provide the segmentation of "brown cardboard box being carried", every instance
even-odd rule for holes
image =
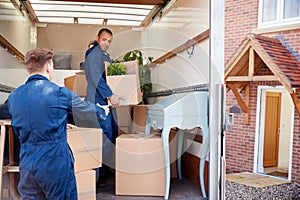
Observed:
[[[121,62],[126,65],[127,69],[127,73],[125,75],[107,76],[106,78],[107,83],[114,94],[118,95],[123,97],[125,99],[120,101],[120,105],[134,105],[139,104],[142,100],[142,95],[140,87],[139,74],[139,67],[138,62],[136,59],[135,61]],[[65,78],[64,81],[65,86],[72,91],[80,96],[86,96],[87,83],[84,71],[80,72],[77,72],[75,75]],[[106,67],[110,64],[107,62],[104,63]]]
[[[142,100],[142,95],[140,87],[139,74],[139,69],[138,60],[134,60],[136,61],[121,62],[126,65],[127,69],[127,73],[125,75],[121,75],[107,76],[106,79],[107,83],[114,94],[118,95],[123,97],[125,99],[120,101],[120,105],[135,105],[139,104]],[[110,64],[107,62],[105,63],[106,67]]]
[[[115,189],[116,195],[132,195],[155,196],[164,196],[165,188],[165,170],[163,154],[161,136],[154,134],[149,135],[141,134],[123,134],[116,139],[116,185]]]
[[[78,200],[96,200],[96,171],[94,170],[87,170],[89,171],[84,171],[76,173],[75,172],[76,182],[77,188]]]
[[[68,143],[73,153],[75,161],[74,165],[75,173],[101,167],[102,163],[102,129],[94,128],[85,128],[73,127],[73,128],[67,131],[67,137]]]
[[[84,71],[80,72],[78,72],[74,75],[69,77],[66,77],[64,80],[64,85],[69,89],[75,93],[79,96],[82,96],[80,97],[86,96],[86,93],[87,83]]]

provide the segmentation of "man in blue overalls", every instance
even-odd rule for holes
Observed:
[[[93,104],[81,100],[79,96],[69,90],[65,87],[60,87],[51,82],[53,70],[53,52],[46,49],[37,48],[29,51],[25,57],[25,64],[30,75],[26,83],[15,90],[9,95],[8,102],[8,106],[12,119],[12,125],[15,133],[19,138],[21,146],[20,155],[20,180],[18,188],[21,198],[27,200],[36,199],[41,200],[45,199],[52,200],[77,200],[77,195],[76,182],[74,172],[74,159],[67,143],[67,119],[68,111],[73,111],[73,113],[84,118],[96,115],[99,120],[105,120],[109,111],[108,107],[99,107]]]
[[[107,51],[111,44],[113,37],[111,30],[104,28],[100,29],[92,46],[86,52],[85,57],[84,68],[87,81],[87,89],[86,100],[94,103],[98,103],[101,105],[107,105],[109,104],[113,107],[119,106],[119,101],[121,98],[120,96],[113,94],[110,88],[106,82],[105,67],[105,62],[111,63],[111,59]],[[108,172],[108,167],[106,166],[114,167],[114,148],[115,140],[118,134],[117,117],[114,108],[107,117],[105,121],[99,121],[99,124],[94,126],[96,127],[100,125],[103,131],[103,146],[102,150],[103,154],[102,158],[103,160],[103,164],[98,173],[99,176],[98,181],[98,185],[103,187],[105,186],[104,179]]]

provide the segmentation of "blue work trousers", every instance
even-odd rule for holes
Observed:
[[[108,174],[108,169],[111,168],[115,169],[115,145],[116,137],[118,136],[118,132],[117,117],[116,110],[113,108],[111,108],[111,111],[107,117],[108,118],[104,121],[100,121],[99,123],[103,133],[102,142],[103,140],[102,153],[102,167],[100,167],[97,171],[96,169],[97,175],[97,180],[100,178],[105,178]]]

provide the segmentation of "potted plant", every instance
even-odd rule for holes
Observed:
[[[127,61],[138,60],[139,66],[139,72],[140,84],[141,90],[143,94],[143,99],[144,103],[146,103],[148,94],[150,93],[152,89],[151,76],[151,72],[149,68],[146,65],[152,61],[153,59],[153,57],[149,57],[145,58],[140,50],[133,50],[126,53],[123,58],[123,61]],[[145,60],[145,64],[144,62]]]
[[[127,71],[127,69],[126,65],[121,63],[115,62],[114,62],[108,66],[107,69],[107,74],[108,76],[121,75],[125,75]]]

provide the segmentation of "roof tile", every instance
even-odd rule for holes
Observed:
[[[300,63],[297,59],[287,48],[283,46],[282,42],[278,39],[260,35],[255,34],[251,34],[249,37],[256,42],[259,43],[263,50],[268,54],[270,59],[274,62],[276,70],[277,70],[281,71],[283,75],[287,77],[290,81],[292,87],[300,87]]]

